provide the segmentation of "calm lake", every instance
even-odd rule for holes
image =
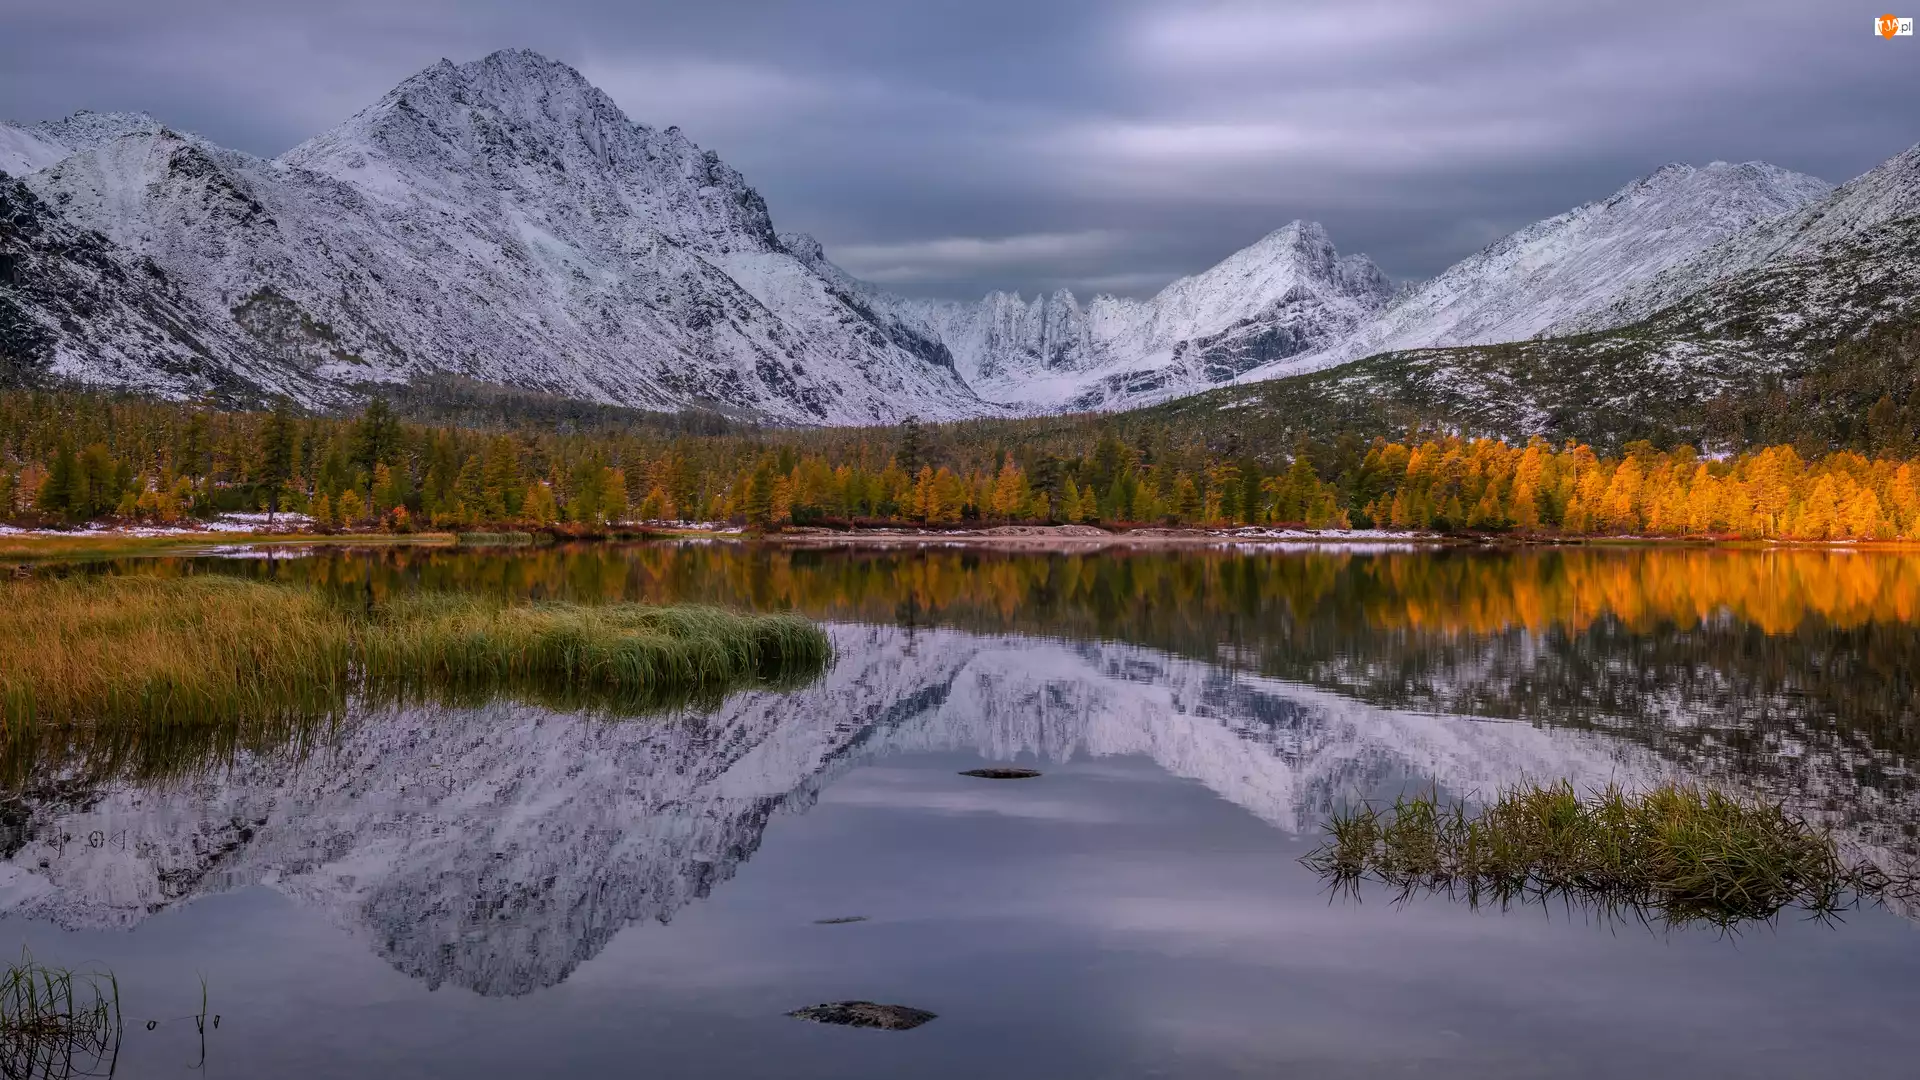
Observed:
[[[688,601],[807,614],[830,629],[838,660],[818,679],[650,718],[565,715],[518,702],[375,710],[243,746],[221,739],[10,747],[0,770],[0,926],[40,962],[112,969],[128,1016],[118,1077],[1553,1077],[1890,1076],[1920,1068],[1920,913],[1863,907],[1834,925],[1787,914],[1734,932],[1644,925],[1565,905],[1478,909],[1441,897],[1339,896],[1301,863],[1334,808],[1431,789],[1468,801],[1525,780],[1638,786],[1683,778],[1777,799],[1833,829],[1848,857],[1890,864],[1920,848],[1914,756],[1920,744],[1920,554],[1678,549],[1144,551],[1052,556],[959,550],[806,551],[691,543],[569,549],[423,549],[119,562],[107,572],[253,574],[358,596],[459,589],[573,599]],[[802,1023],[788,1010],[851,998],[905,1004],[939,1016],[907,1032]],[[988,763],[1040,769],[1037,779],[997,781],[959,775]]]

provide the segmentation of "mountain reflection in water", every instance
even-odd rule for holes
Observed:
[[[741,693],[702,715],[613,723],[519,706],[369,711],[276,748],[223,749],[164,776],[91,768],[84,745],[34,758],[0,808],[0,906],[70,928],[127,927],[200,896],[258,883],[319,911],[407,975],[493,996],[558,985],[630,923],[668,919],[730,877],[756,850],[774,814],[806,810],[843,770],[894,752],[962,750],[994,760],[1139,754],[1285,832],[1313,835],[1332,806],[1428,785],[1468,798],[1525,780],[1568,778],[1580,786],[1695,778],[1776,798],[1835,827],[1847,854],[1884,861],[1912,851],[1917,815],[1908,762],[1913,731],[1909,660],[1920,653],[1920,560],[1905,555],[1655,550],[1485,553],[1234,553],[1026,556],[967,553],[797,553],[714,545],[541,551],[513,556],[419,550],[259,564],[140,563],[139,572],[261,572],[340,589],[471,588],[535,595],[718,602],[829,618],[839,660],[822,680],[799,691]]]

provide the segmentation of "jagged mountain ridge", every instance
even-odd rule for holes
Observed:
[[[1817,422],[1864,431],[1860,422],[1883,389],[1905,401],[1907,393],[1886,357],[1847,351],[1881,333],[1920,326],[1920,209],[1914,213],[1806,251],[1779,255],[1757,267],[1725,278],[1641,321],[1603,331],[1493,345],[1393,352],[1230,390],[1217,390],[1151,407],[1134,418],[1212,427],[1224,410],[1236,428],[1270,417],[1288,428],[1265,438],[1336,431],[1389,436],[1428,426],[1521,443],[1534,436],[1588,443],[1605,453],[1617,453],[1632,439],[1694,443],[1716,451],[1735,449],[1752,441],[1749,421],[1784,408],[1775,395],[1813,376],[1870,389],[1865,399],[1820,399],[1818,413],[1795,417],[1799,434],[1811,434]],[[1886,367],[1885,379],[1862,367]],[[1839,437],[1837,430],[1819,434],[1827,442]]]
[[[242,330],[242,352],[217,355],[217,367],[313,404],[342,403],[371,386],[445,373],[596,401],[655,408],[701,407],[790,422],[860,423],[895,419],[909,410],[936,417],[978,414],[983,407],[954,372],[943,349],[866,310],[781,247],[763,202],[738,173],[678,132],[636,125],[574,70],[524,50],[507,50],[463,66],[445,62],[412,77],[365,111],[270,162],[168,130],[136,132],[73,154],[27,177],[38,194],[67,217],[160,266],[201,306],[206,323]],[[54,373],[84,381],[122,383],[120,373],[55,361]]]
[[[973,388],[986,399],[1032,411],[1101,409],[1158,398],[1231,379],[1258,365],[1319,348],[1352,332],[1385,304],[1393,289],[1385,275],[1364,255],[1340,255],[1322,225],[1297,220],[1199,274],[1174,281],[1145,302],[1101,294],[1083,307],[1068,289],[1026,300],[1016,293],[996,292],[975,303],[907,299],[853,282],[873,305],[944,344]]]

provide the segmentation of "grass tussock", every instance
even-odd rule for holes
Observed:
[[[81,973],[40,965],[25,955],[0,976],[0,1074],[9,1077],[59,1078],[111,1073],[110,1062],[117,1052],[122,1025],[117,982],[110,974]]]
[[[465,700],[509,692],[544,703],[573,707],[602,703],[617,708],[643,709],[667,703],[676,694],[727,690],[745,681],[781,681],[818,672],[830,658],[830,646],[822,631],[795,615],[744,615],[720,609],[689,606],[661,607],[627,604],[596,606],[546,602],[510,605],[462,594],[430,594],[399,598],[365,624],[358,665],[372,693],[431,694]]]
[[[554,538],[551,534],[522,531],[508,531],[506,532],[464,532],[456,534],[456,542],[461,546],[492,547],[515,547],[554,543]]]
[[[409,595],[369,608],[337,602],[316,591],[209,575],[181,578],[90,576],[0,583],[0,718],[15,741],[37,726],[121,721],[151,728],[242,721],[259,724],[338,714],[355,693],[382,700],[444,699],[470,701],[497,695],[618,712],[636,712],[722,694],[741,685],[817,673],[831,655],[826,635],[802,619],[697,608],[519,603],[468,594]]]
[[[1702,922],[1725,928],[1774,917],[1791,906],[1821,917],[1914,888],[1911,881],[1894,879],[1871,865],[1846,863],[1828,833],[1772,802],[1742,798],[1691,784],[1667,784],[1633,794],[1614,785],[1584,798],[1567,782],[1510,789],[1476,813],[1459,803],[1443,804],[1435,793],[1397,800],[1389,810],[1366,805],[1335,814],[1328,825],[1328,839],[1301,860],[1340,887],[1354,888],[1363,880],[1380,881],[1408,897],[1417,893],[1441,893],[1479,903],[1541,902],[1555,898],[1674,925]]]

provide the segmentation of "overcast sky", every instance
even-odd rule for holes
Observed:
[[[1885,1],[1841,0],[1404,0],[1395,3],[1139,2],[1132,0],[539,0],[247,0],[7,0],[0,21],[0,117],[36,121],[84,108],[141,110],[227,145],[270,156],[341,120],[441,56],[463,62],[504,46],[528,46],[573,64],[644,124],[675,125],[740,168],[769,201],[779,228],[813,232],[846,268],[909,293],[973,297],[991,287],[1147,294],[1177,275],[1197,271],[1296,217],[1325,222],[1342,252],[1367,252],[1394,278],[1426,277],[1515,227],[1607,194],[1667,161],[1766,160],[1841,182],[1920,140],[1920,37],[1880,40],[1870,30]]]

